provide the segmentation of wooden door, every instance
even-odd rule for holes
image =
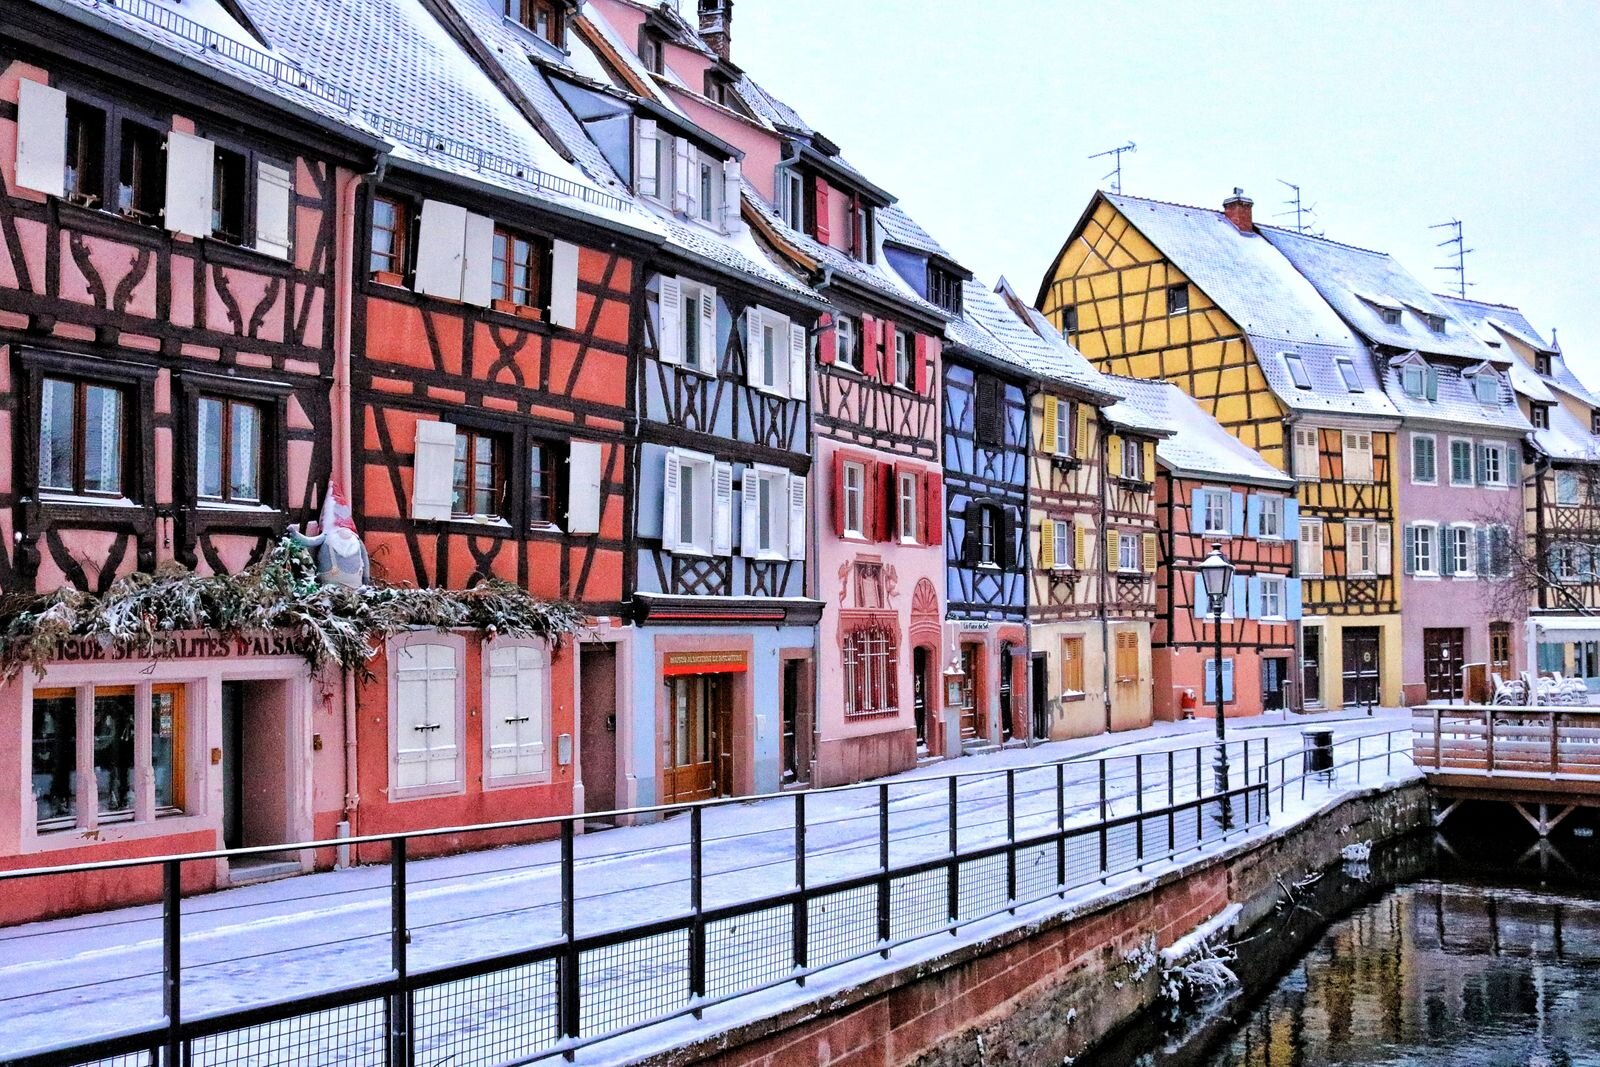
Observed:
[[[1320,706],[1322,702],[1320,679],[1322,656],[1322,629],[1317,627],[1303,629],[1302,685],[1303,699],[1306,706]]]
[[[715,797],[715,768],[713,727],[710,686],[713,675],[685,675],[672,678],[668,684],[668,733],[663,772],[663,793],[665,803],[675,803]]]
[[[1030,691],[1033,736],[1037,739],[1043,739],[1049,736],[1049,712],[1047,699],[1048,689],[1048,656],[1043,653],[1034,653],[1031,662],[1032,673]]]
[[[734,729],[730,686],[722,675],[707,676],[706,700],[713,733],[713,743],[717,758],[711,785],[711,796],[726,796],[735,793],[735,753],[737,740]]]
[[[978,645],[969,643],[961,646],[961,660],[964,674],[963,687],[963,697],[960,722],[961,735],[964,739],[984,736],[982,718],[978,713],[978,695],[980,691],[978,676],[980,661]]]
[[[1001,645],[999,661],[999,695],[1000,735],[1003,740],[1009,740],[1013,732],[1013,646],[1008,643]]]
[[[1461,697],[1461,675],[1464,658],[1464,630],[1459,628],[1425,628],[1423,633],[1425,681],[1429,700],[1458,701]]]
[[[1381,667],[1379,630],[1375,627],[1346,627],[1343,632],[1343,679],[1344,701],[1345,705],[1376,704],[1379,699]]]
[[[1285,707],[1284,690],[1287,677],[1288,660],[1281,658],[1269,657],[1262,660],[1262,688],[1263,710],[1281,710]]]
[[[1498,674],[1503,681],[1511,680],[1512,665],[1511,660],[1511,631],[1510,624],[1506,622],[1492,622],[1489,627],[1489,669],[1492,674]]]
[[[929,682],[928,676],[929,658],[928,648],[918,647],[913,650],[913,707],[917,746],[921,749],[927,748],[927,729]]]
[[[584,644],[580,651],[580,758],[584,789],[584,806],[587,811],[600,812],[615,810],[618,806],[616,790],[617,767],[616,720],[616,647],[609,644]]]

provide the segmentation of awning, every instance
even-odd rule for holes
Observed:
[[[1554,615],[1556,616],[1532,617],[1528,620],[1531,641],[1541,641],[1557,643],[1577,641],[1600,640],[1600,616]]]

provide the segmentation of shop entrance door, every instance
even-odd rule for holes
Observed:
[[[616,793],[617,759],[616,651],[613,644],[591,643],[580,646],[580,759],[584,790],[584,808],[590,812],[614,811],[619,806]]]
[[[1464,661],[1464,630],[1460,628],[1425,628],[1423,633],[1424,649],[1424,670],[1428,700],[1455,701],[1460,699],[1462,687],[1462,669]]]
[[[1287,681],[1288,659],[1270,657],[1262,659],[1262,679],[1263,711],[1283,710],[1285,706],[1285,688]]]
[[[926,751],[927,743],[928,694],[929,690],[928,679],[929,653],[926,647],[916,647],[913,651],[913,706],[916,742],[919,751]]]
[[[1002,740],[1009,740],[1013,732],[1013,645],[1006,643],[1001,645],[999,664],[999,687],[1000,736]]]
[[[783,661],[783,785],[806,784],[809,778],[812,725],[808,696],[809,692],[805,677],[809,661],[791,658]]]
[[[222,765],[223,795],[222,816],[224,843],[229,849],[279,844],[296,839],[288,823],[290,789],[288,755],[288,685],[280,681],[233,681],[222,685]],[[283,857],[266,854],[230,860],[230,878],[236,883],[244,877],[262,877],[297,871],[299,866]]]
[[[960,721],[961,736],[965,740],[985,735],[983,717],[978,714],[978,694],[981,690],[978,679],[980,645],[969,643],[961,645],[961,661],[964,674],[963,687],[963,697]]]
[[[670,804],[724,796],[730,788],[733,775],[733,742],[725,681],[720,675],[682,675],[669,679],[669,716],[670,732],[664,778],[664,800]]]
[[[1348,627],[1343,630],[1343,696],[1345,706],[1375,704],[1379,701],[1381,667],[1380,654],[1380,633],[1377,627]]]

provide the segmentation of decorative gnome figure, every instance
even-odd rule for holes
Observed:
[[[358,588],[370,582],[370,566],[368,554],[357,532],[350,506],[340,488],[330,483],[320,514],[317,535],[311,536],[303,533],[298,524],[291,525],[287,532],[299,544],[311,550],[317,561],[319,576],[323,582]]]

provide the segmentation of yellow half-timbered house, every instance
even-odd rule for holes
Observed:
[[[1305,596],[1298,698],[1310,707],[1400,701],[1400,594],[1394,546],[1397,411],[1386,396],[1367,349],[1320,294],[1256,228],[1248,199],[1236,191],[1220,211],[1100,192],[1095,195],[1044,278],[1035,304],[1055,327],[1102,372],[1175,383],[1240,440],[1297,481],[1302,533],[1297,569]]]

